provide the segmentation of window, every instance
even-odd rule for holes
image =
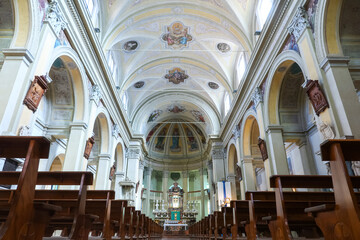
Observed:
[[[224,97],[224,115],[225,117],[230,109],[230,97],[228,93],[226,93]]]
[[[272,8],[274,0],[259,0],[259,1],[256,12],[258,22],[259,26],[259,30],[261,30],[263,27],[265,23]]]
[[[128,105],[128,97],[126,93],[125,91],[122,97],[122,101],[123,105],[125,111],[127,111]]]
[[[93,0],[84,0],[87,6],[89,12],[92,17],[94,9],[94,4]]]
[[[246,62],[245,55],[243,52],[242,55],[241,54],[237,70],[237,80],[235,88],[237,88],[241,81],[244,76],[244,75],[246,68]]]

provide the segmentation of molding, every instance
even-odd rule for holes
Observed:
[[[330,68],[335,67],[348,67],[348,65],[350,61],[350,57],[338,56],[328,56],[324,58],[319,65],[321,69],[323,69],[326,73]]]
[[[5,57],[12,60],[23,60],[26,64],[28,66],[32,63],[34,62],[34,57],[29,50],[28,50],[24,48],[13,48],[9,49],[3,49],[2,51]]]

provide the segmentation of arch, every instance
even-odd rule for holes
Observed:
[[[65,154],[58,154],[60,155],[56,156],[52,162],[51,167],[50,165],[50,170],[48,171],[62,171],[63,169],[64,162],[65,156]]]
[[[11,47],[25,47],[25,49],[30,41],[31,37],[31,36],[36,34],[31,34],[31,29],[38,29],[34,27],[36,21],[34,21],[33,11],[31,9],[32,5],[32,1],[30,0],[14,0],[13,3],[14,3],[15,17],[15,24],[14,37],[11,44]]]
[[[0,51],[0,69],[1,69],[4,59],[4,55],[1,50],[8,48],[10,46],[13,39],[14,33],[15,24],[14,21],[15,16],[12,1],[10,0],[3,0],[0,6],[0,13],[1,17],[0,26],[0,44],[1,48]]]
[[[283,79],[289,68],[295,63],[299,66],[304,75],[304,77],[308,76],[308,72],[302,59],[299,54],[293,51],[284,51],[283,53],[279,54],[272,65],[272,67],[269,71],[268,78],[267,78],[264,96],[265,107],[265,112],[264,116],[265,126],[272,125],[280,125],[279,111],[278,107],[279,97]]]
[[[99,129],[99,135],[101,145],[99,149],[99,153],[103,154],[107,154],[110,153],[111,134],[111,130],[110,126],[112,125],[110,120],[110,116],[107,111],[104,107],[99,107],[95,115],[96,116],[94,119],[90,119],[89,129],[93,129],[94,131],[97,126]]]
[[[75,51],[69,47],[65,46],[60,46],[55,48],[49,62],[50,63],[46,69],[50,69],[53,63],[59,58],[63,61],[67,68],[70,73],[71,78],[73,86],[74,98],[74,107],[75,105],[73,121],[79,121],[86,122],[86,117],[89,110],[89,97],[87,93],[87,88],[88,83],[87,79],[88,79],[83,66],[81,62],[79,57]]]
[[[237,150],[235,144],[230,144],[229,148],[228,149],[228,175],[235,175],[236,171],[236,167],[238,162],[237,155]]]
[[[114,151],[114,159],[116,168],[116,172],[124,172],[125,156],[124,145],[121,139],[116,145]]]

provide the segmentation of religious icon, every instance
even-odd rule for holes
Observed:
[[[179,135],[179,130],[178,128],[174,128],[172,136],[172,145],[170,147],[171,151],[174,152],[179,152],[181,151],[181,147],[179,145],[179,139],[180,133]]]
[[[184,107],[180,105],[172,105],[167,108],[168,112],[176,113],[180,113],[186,111],[185,107]]]
[[[176,22],[171,25],[167,27],[167,33],[166,33],[162,35],[162,40],[166,42],[168,46],[174,49],[178,49],[187,46],[188,41],[192,41],[192,37],[189,33],[188,35],[189,28],[184,26],[181,22]]]
[[[165,137],[166,133],[166,130],[168,130],[164,127],[160,132],[157,137],[157,142],[155,146],[156,149],[159,150],[164,150],[164,146],[165,142],[164,144],[165,140],[164,142],[166,135]]]
[[[268,157],[266,145],[265,141],[263,139],[259,138],[258,141],[258,146],[259,146],[263,161],[266,161],[264,160],[268,159]]]
[[[150,123],[148,122],[152,122],[154,121],[159,117],[162,112],[162,110],[156,110],[152,112],[149,117],[147,122]]]
[[[325,111],[325,109],[329,107],[329,105],[323,92],[317,80],[308,80],[306,86],[306,91],[309,98],[311,102],[316,114],[319,116],[320,113],[324,111]]]
[[[165,75],[165,78],[169,80],[169,82],[171,82],[175,84],[178,84],[182,82],[189,77],[185,72],[185,71],[180,68],[174,68],[171,70],[169,70],[169,73]]]
[[[89,159],[93,146],[95,143],[94,137],[92,137],[87,140],[85,149],[84,153],[84,157],[87,159]]]
[[[34,80],[33,81],[30,86],[26,96],[23,102],[28,108],[34,112],[36,111],[40,103],[41,99],[48,88],[46,78],[45,76],[35,76]]]
[[[124,50],[128,52],[136,50],[138,46],[139,45],[137,41],[131,40],[133,41],[130,41],[126,42],[123,46]]]

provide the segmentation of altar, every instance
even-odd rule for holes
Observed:
[[[155,206],[156,207],[153,211],[155,217],[154,221],[163,226],[166,232],[177,232],[186,231],[189,225],[195,223],[198,212],[195,208],[195,201],[187,201],[186,206],[183,205],[184,199],[184,190],[179,186],[177,182],[174,182],[167,192],[168,193],[167,200],[168,202],[167,205],[163,199],[160,204],[157,200]]]

